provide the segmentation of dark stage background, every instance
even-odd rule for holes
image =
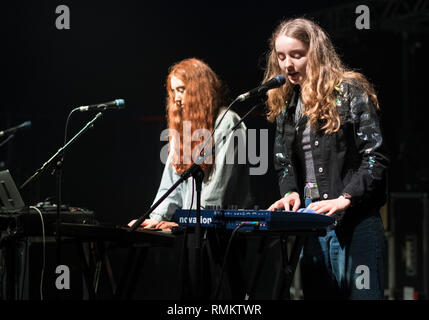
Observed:
[[[267,1],[256,5],[251,2],[227,2],[83,1],[22,1],[2,5],[3,37],[2,98],[0,104],[0,131],[29,120],[33,123],[31,129],[18,132],[14,138],[0,148],[0,170],[9,169],[19,186],[62,146],[67,115],[74,107],[124,98],[127,107],[119,112],[106,112],[95,126],[70,147],[66,155],[63,171],[62,199],[65,204],[93,209],[99,222],[125,224],[143,213],[150,207],[158,187],[163,167],[159,157],[160,148],[166,143],[159,140],[160,133],[165,127],[165,79],[170,65],[184,58],[197,57],[207,62],[228,86],[231,99],[261,83],[268,39],[280,19],[304,15],[315,18],[330,33],[337,48],[347,65],[363,72],[374,84],[379,96],[386,141],[391,153],[392,164],[389,176],[389,192],[428,192],[428,166],[424,154],[427,144],[426,121],[428,117],[427,93],[428,49],[428,9],[412,11],[415,1],[403,1],[411,6],[387,10],[395,1]],[[266,175],[252,177],[256,204],[265,209],[279,197],[276,179],[273,174],[271,158],[274,125],[264,119],[262,109],[245,121],[248,128],[268,128],[270,133],[269,147],[270,153],[269,171]],[[22,189],[23,198],[30,205],[55,196],[55,176],[48,171]],[[356,6],[365,3],[371,11],[371,26],[369,30],[355,29]],[[75,113],[69,122],[69,138],[82,128],[96,113]],[[70,10],[70,30],[57,30],[55,8],[66,4]],[[234,110],[243,115],[252,105],[244,103],[235,105]]]

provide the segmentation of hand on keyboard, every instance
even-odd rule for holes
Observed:
[[[146,219],[142,222],[141,226],[142,228],[147,229],[167,230],[171,231],[172,227],[177,226],[178,226],[178,224],[174,222],[166,221],[160,221],[153,219]],[[138,220],[134,219],[127,225],[130,227]]]

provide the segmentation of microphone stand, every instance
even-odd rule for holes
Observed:
[[[12,134],[8,136],[5,140],[0,143],[0,147],[7,143],[8,141],[14,138],[14,134]]]
[[[96,120],[100,118],[104,113],[100,112],[89,122],[72,138],[62,147],[48,160],[30,177],[18,188],[22,189],[30,182],[43,172],[55,161],[55,167],[52,173],[56,172],[56,194],[57,200],[56,223],[56,232],[55,236],[57,245],[57,262],[59,266],[61,263],[61,230],[60,226],[61,222],[61,217],[60,213],[61,209],[61,186],[62,164],[62,156],[63,152],[85,132],[92,127]]]
[[[212,148],[211,152],[205,153],[202,157],[200,154],[195,162],[186,170],[182,173],[180,177],[148,210],[148,211],[138,218],[128,231],[134,232],[141,224],[168,196],[172,192],[184,181],[191,176],[194,178],[196,183],[197,199],[195,235],[196,240],[195,249],[196,257],[195,261],[196,265],[196,297],[201,297],[203,292],[202,287],[201,246],[202,243],[201,238],[201,196],[202,182],[204,178],[204,173],[200,166],[206,159],[214,153],[219,143],[230,134],[238,128],[238,127],[251,112],[258,107],[265,104],[263,102],[255,105],[246,113],[236,125],[229,129],[229,131],[222,138],[215,142],[215,144]],[[223,115],[221,121],[224,115],[228,112],[232,105],[239,100],[235,99],[230,105]],[[201,152],[203,152],[207,144],[211,139],[214,133],[214,131],[204,146]]]

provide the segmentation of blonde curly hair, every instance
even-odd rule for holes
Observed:
[[[341,125],[336,103],[336,98],[339,92],[339,84],[343,82],[359,83],[377,108],[379,108],[378,100],[374,89],[363,74],[346,68],[337,53],[327,33],[316,23],[306,18],[296,18],[281,22],[275,30],[269,40],[270,50],[267,57],[267,64],[263,82],[267,81],[278,74],[285,72],[279,66],[275,45],[276,39],[280,36],[287,36],[303,42],[308,48],[307,57],[306,78],[301,86],[301,96],[304,107],[304,114],[308,116],[312,129],[320,130],[328,134],[338,131]],[[282,87],[268,91],[268,108],[267,119],[273,123],[275,118],[286,106],[292,95],[293,85],[288,79]]]

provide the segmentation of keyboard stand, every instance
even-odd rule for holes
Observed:
[[[278,270],[273,291],[273,300],[290,300],[290,289],[294,275],[299,259],[301,251],[304,245],[305,236],[296,236],[291,249],[290,256],[288,256],[288,252],[287,243],[288,245],[287,237],[281,239],[282,264]]]
[[[125,266],[129,266],[128,268],[124,268],[121,275],[119,284],[117,289],[114,293],[113,298],[117,300],[124,299],[132,299],[141,270],[148,253],[148,247],[131,247],[128,252],[126,261]]]
[[[253,271],[248,293],[246,293],[244,300],[248,300],[253,298],[255,295],[256,285],[259,281],[260,276],[263,264],[265,260],[268,247],[269,247],[267,243],[269,241],[269,237],[267,236],[263,236],[260,240],[257,253],[256,265]]]
[[[121,228],[113,228],[104,226],[71,224],[65,223],[61,224],[63,236],[73,237],[78,245],[80,256],[81,264],[88,290],[89,297],[90,301],[96,298],[96,291],[94,286],[98,281],[99,272],[95,272],[95,276],[92,275],[83,250],[83,243],[96,241],[99,254],[103,258],[98,260],[99,263],[103,262],[106,269],[114,299],[132,299],[140,272],[150,247],[166,246],[170,246],[174,243],[175,237],[170,234],[158,231],[147,230],[130,232]],[[106,241],[114,242],[121,246],[128,248],[127,259],[121,274],[118,286],[116,286],[105,246]]]
[[[261,241],[258,249],[255,268],[254,268],[248,292],[245,296],[244,300],[250,300],[255,299],[256,286],[259,281],[260,274],[266,257],[266,253],[273,242],[269,240],[280,241],[280,252],[282,259],[281,264],[277,272],[276,278],[273,287],[272,296],[273,300],[290,300],[290,289],[296,268],[299,261],[300,255],[306,239],[308,237],[322,236],[326,234],[326,229],[315,229],[317,230],[301,231],[287,231],[280,233],[278,231],[274,232],[264,231],[248,232],[248,236],[261,236]],[[289,236],[295,236],[292,246],[290,254],[288,254],[288,248],[287,244]],[[238,234],[246,236],[245,232]]]
[[[116,293],[116,285],[106,248],[105,242],[101,241],[88,242],[87,244],[89,253],[85,253],[85,242],[82,241],[76,238],[74,240],[78,252],[81,268],[88,293],[88,300],[95,300],[97,293],[99,280],[103,265],[107,276],[112,294]]]

